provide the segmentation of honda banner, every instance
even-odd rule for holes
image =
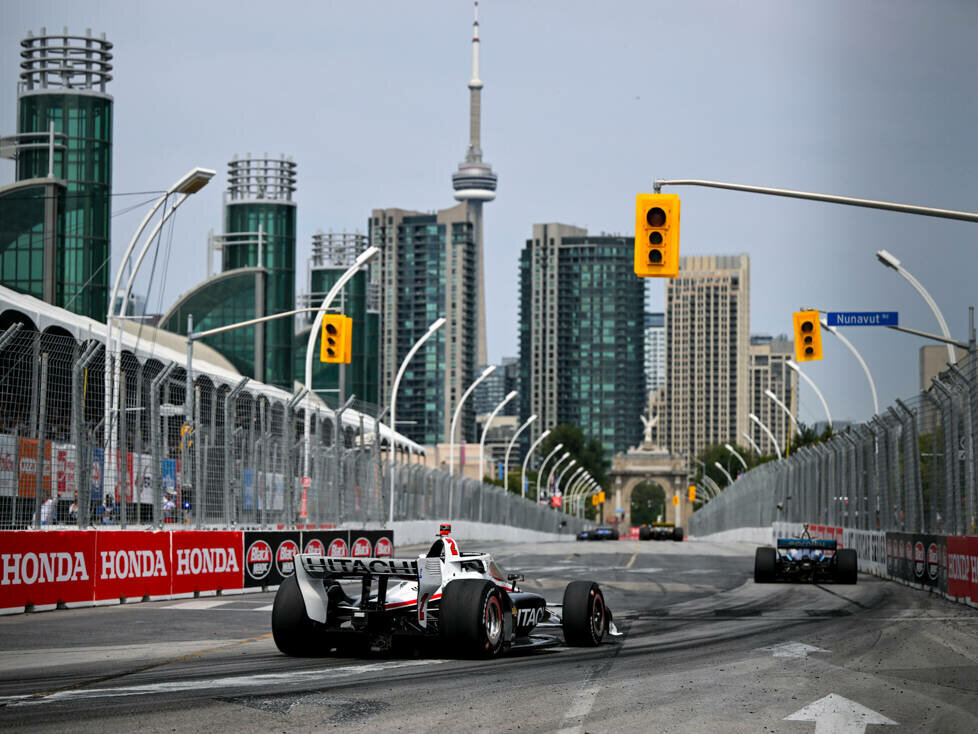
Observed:
[[[56,608],[59,602],[69,606],[91,605],[94,597],[94,577],[96,573],[96,531],[5,531],[0,534],[0,612],[22,611],[31,604],[36,611]]]
[[[171,549],[171,532],[119,531],[96,533],[95,602],[101,602],[150,598],[166,598],[171,594],[172,574]]]
[[[242,533],[234,531],[171,531],[171,537],[173,574],[171,592],[173,596],[186,596],[198,592],[209,592],[229,590],[240,590],[243,586],[243,570]]]

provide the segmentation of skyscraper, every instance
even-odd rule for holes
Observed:
[[[416,442],[427,444],[448,443],[451,418],[458,400],[471,382],[477,365],[486,363],[485,308],[483,261],[482,203],[493,200],[498,179],[482,156],[480,137],[481,93],[483,83],[479,76],[479,38],[478,5],[476,1],[472,45],[472,76],[470,81],[469,140],[466,157],[451,178],[457,205],[431,214],[388,207],[372,211],[369,227],[370,243],[383,249],[379,259],[381,299],[381,397],[388,402],[396,373],[407,352],[433,321],[442,316],[448,321],[407,368],[398,396],[399,430]],[[459,440],[475,440],[474,407],[468,401],[463,409]]]
[[[642,434],[641,416],[646,408],[644,369],[645,281],[634,276],[632,239],[616,236],[589,236],[584,229],[562,224],[536,224],[520,256],[520,349],[521,421],[536,413],[540,417],[527,431],[530,441],[546,429],[565,422],[580,426],[586,439],[599,439],[608,452],[623,451],[639,442]]]
[[[645,332],[645,364],[646,390],[651,393],[665,386],[666,363],[665,358],[665,314],[661,312],[646,313]]]
[[[751,410],[773,434],[780,449],[784,450],[789,438],[795,432],[791,420],[779,406],[765,394],[767,390],[773,392],[797,420],[798,410],[798,374],[788,367],[786,362],[794,356],[793,341],[784,335],[776,337],[754,335],[750,337],[750,360]],[[765,451],[772,454],[776,453],[767,436],[755,422],[751,421],[748,430],[755,443]]]
[[[17,184],[0,191],[0,283],[29,294],[73,312],[104,322],[108,308],[110,265],[110,218],[113,100],[105,91],[111,77],[112,44],[88,31],[86,35],[50,34],[43,27],[37,37],[30,33],[21,43],[21,81],[19,85],[17,134],[4,139],[0,152],[15,159]]]
[[[678,276],[666,283],[667,369],[665,433],[669,450],[675,453],[695,455],[709,444],[738,441],[748,428],[750,404],[749,361],[749,257],[745,255],[681,257]]]

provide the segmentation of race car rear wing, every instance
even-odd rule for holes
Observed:
[[[837,541],[830,539],[789,538],[778,538],[777,543],[777,549],[808,549],[837,550]]]
[[[419,568],[417,559],[378,558],[374,557],[362,558],[328,557],[316,555],[299,554],[297,557],[306,573],[315,577],[350,578],[357,578],[365,576],[390,576],[413,580],[418,578]]]

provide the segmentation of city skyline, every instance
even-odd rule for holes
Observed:
[[[813,7],[761,3],[737,9],[691,2],[681,8],[624,2],[603,9],[575,2],[521,4],[482,2],[486,150],[506,181],[485,225],[489,363],[516,353],[517,255],[532,221],[572,221],[592,231],[629,233],[635,192],[650,190],[652,178],[702,177],[971,210],[978,209],[969,184],[978,156],[971,143],[978,107],[970,91],[970,41],[978,24],[977,9],[949,2],[925,9],[909,2],[853,7],[840,1]],[[15,131],[19,40],[42,27],[105,35],[114,45],[114,213],[150,197],[122,194],[163,189],[193,164],[219,169],[233,153],[294,157],[303,170],[297,260],[304,261],[315,229],[365,230],[370,208],[380,202],[413,210],[445,205],[466,135],[460,89],[467,79],[469,2],[425,2],[403,7],[364,3],[357,7],[299,8],[277,15],[258,5],[144,7],[13,2],[4,5],[0,36],[0,134]],[[683,255],[745,250],[752,258],[752,332],[788,333],[791,311],[803,305],[832,310],[898,310],[905,326],[935,332],[934,318],[910,287],[875,261],[874,250],[888,248],[932,292],[956,337],[965,338],[969,287],[978,269],[967,248],[972,232],[966,224],[708,190],[674,188],[683,199]],[[165,294],[150,292],[149,310],[163,310],[205,276],[207,230],[214,226],[224,181],[201,192],[175,219],[172,259],[188,266],[171,273]],[[882,406],[915,392],[920,338],[865,328],[845,331],[873,370]],[[873,405],[857,364],[841,345],[829,341],[824,362],[804,366],[842,418],[868,418]],[[116,259],[146,207],[112,218],[112,242]],[[817,398],[800,386],[800,419],[811,423],[822,415]],[[649,310],[662,310],[662,283],[652,284]],[[13,180],[12,166],[4,160],[0,178]],[[363,54],[362,38],[374,40]],[[732,222],[751,223],[732,232]]]

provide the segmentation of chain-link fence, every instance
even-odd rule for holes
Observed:
[[[978,431],[978,363],[973,352],[935,378],[928,389],[905,401],[901,400],[866,422],[851,426],[820,443],[808,445],[780,461],[764,464],[746,473],[690,517],[691,533],[702,535],[740,527],[760,527],[779,521],[825,524],[860,530],[898,531],[950,535],[975,534],[978,525],[975,469]]]
[[[157,358],[140,359],[125,350],[107,378],[118,386],[106,392],[105,346],[95,339],[80,343],[66,331],[51,327],[42,333],[16,323],[0,335],[0,529],[51,526],[104,527],[268,527],[325,526],[355,523],[378,525],[393,520],[471,520],[551,532],[578,532],[586,523],[497,488],[422,465],[415,444],[395,440],[394,500],[391,504],[390,430],[378,423],[378,407],[356,402],[344,411],[302,391],[295,395],[243,378],[192,371],[189,383],[185,365]]]

